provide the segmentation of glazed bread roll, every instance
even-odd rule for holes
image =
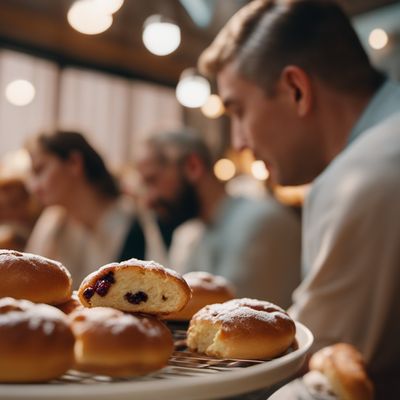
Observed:
[[[166,268],[152,261],[147,262],[135,259],[131,259],[120,263],[112,263],[102,267],[85,278],[78,291],[79,300],[86,307],[110,307],[129,312],[140,312],[152,314],[166,314],[181,310],[187,303],[191,295],[191,290],[183,278],[174,271]]]
[[[244,298],[231,300],[221,304],[214,304],[203,308],[195,314],[190,322],[187,339],[187,345],[192,350],[204,353],[211,356],[222,358],[260,359],[269,359],[283,354],[294,341],[296,329],[293,321],[283,309],[271,303],[264,301]]]
[[[35,304],[26,300],[18,300],[8,297],[0,299],[0,382],[34,382],[45,381],[59,377],[73,365],[74,338],[66,316],[60,310],[45,304]]]
[[[182,276],[192,290],[192,296],[188,303],[181,311],[165,316],[165,319],[179,321],[189,321],[195,313],[205,306],[216,303],[221,303],[235,298],[233,286],[224,277],[213,275],[207,272],[197,271],[188,273]]]
[[[99,307],[95,308],[78,310],[70,314],[71,325],[76,339],[75,350],[75,368],[82,371],[120,377],[142,375],[159,369],[166,365],[169,358],[172,354],[174,347],[172,335],[168,328],[155,317],[150,316],[127,314],[112,308]]]
[[[334,345],[326,347],[317,352],[310,358],[309,367],[312,372],[317,371],[322,374],[327,378],[328,385],[330,385],[334,394],[341,400],[371,400],[373,397],[373,386],[367,375],[364,362],[360,353],[352,345],[344,343],[339,343]],[[305,378],[305,383],[310,382],[310,378]]]
[[[72,285],[71,275],[67,269],[60,263],[37,255],[2,249],[0,252],[0,272],[1,276],[0,285],[0,297],[12,297],[18,299],[25,299],[37,303],[45,303],[53,305],[64,303],[71,297]]]

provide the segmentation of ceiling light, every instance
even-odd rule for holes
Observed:
[[[84,0],[88,2],[89,2],[100,11],[106,14],[112,14],[118,11],[122,6],[124,2],[124,0]]]
[[[181,41],[181,34],[179,26],[167,20],[160,15],[153,15],[145,20],[142,38],[145,46],[151,53],[160,56],[168,55],[177,49]]]
[[[179,102],[184,106],[191,108],[195,108],[203,106],[206,102],[210,94],[211,89],[208,80],[201,76],[196,74],[195,69],[188,69],[183,72],[176,88],[176,96]]]
[[[12,104],[18,106],[23,106],[27,105],[33,101],[35,94],[35,89],[31,82],[25,80],[19,79],[11,82],[7,85],[5,91],[5,95],[8,101]]]
[[[96,6],[96,1],[91,1],[79,0],[72,5],[69,10],[67,16],[68,21],[73,28],[79,32],[85,34],[92,35],[101,33],[107,30],[112,25],[113,19],[112,15],[106,13]]]
[[[268,179],[269,175],[269,172],[266,167],[263,161],[259,160],[255,160],[257,161],[252,162],[251,167],[252,176],[258,180],[264,180]]]
[[[372,30],[369,36],[369,43],[372,48],[378,50],[384,48],[388,42],[388,36],[386,32],[382,29],[377,28],[379,29],[376,29]]]
[[[236,169],[235,164],[230,160],[225,158],[217,161],[214,166],[214,173],[217,178],[223,181],[227,181],[234,177],[235,173],[236,173]]]
[[[222,102],[219,96],[215,94],[211,94],[208,98],[206,102],[202,107],[201,110],[206,117],[214,119],[219,117],[223,114],[225,110]]]

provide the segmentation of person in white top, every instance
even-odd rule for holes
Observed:
[[[31,139],[27,145],[32,163],[32,171],[29,183],[30,188],[38,198],[46,207],[36,224],[24,250],[60,261],[70,270],[73,280],[73,285],[76,289],[84,277],[101,266],[110,262],[120,261],[133,257],[144,259],[150,258],[163,263],[165,258],[161,237],[152,218],[139,210],[130,198],[122,195],[114,178],[107,169],[101,157],[80,133],[74,132],[57,131],[51,134],[42,134]]]
[[[305,279],[295,292],[290,313],[292,317],[306,324],[316,336],[314,350],[336,342],[349,342],[361,351],[376,385],[376,399],[400,399],[400,325],[398,317],[400,313],[400,90],[398,83],[388,82],[371,64],[348,18],[335,2],[315,0],[254,0],[244,7],[230,20],[210,46],[200,56],[199,67],[202,72],[217,79],[219,93],[231,118],[231,132],[234,145],[239,149],[249,147],[265,162],[274,180],[283,185],[305,184],[316,179],[304,206],[302,260]]]

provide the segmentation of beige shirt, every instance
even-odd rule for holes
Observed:
[[[400,364],[400,153],[400,112],[363,134],[333,161],[331,165],[316,181],[307,200],[304,211],[303,242],[303,262],[309,269],[306,277],[294,294],[294,303],[290,310],[292,317],[302,322],[311,329],[315,336],[314,350],[332,343],[344,341],[355,345],[363,353],[372,374],[384,376],[398,368]]]
[[[291,303],[292,292],[300,282],[300,269],[301,227],[300,219],[289,209],[278,203],[272,196],[268,196],[262,200],[227,196],[220,204],[214,220],[210,224],[201,226],[191,226],[192,235],[185,233],[179,235],[181,239],[175,233],[171,249],[171,255],[174,251],[174,247],[185,248],[185,259],[181,259],[181,272],[198,271],[204,271],[217,275],[223,276],[231,282],[235,288],[237,297],[251,297],[271,301],[286,309]]]
[[[55,206],[46,208],[40,217],[27,244],[26,251],[54,259],[63,263],[71,273],[73,280],[73,287],[77,288],[84,277],[104,264],[116,261],[121,251],[133,219],[136,214],[141,223],[146,241],[146,259],[153,259],[161,263],[165,262],[166,254],[158,228],[151,216],[135,209],[133,202],[129,198],[121,197],[107,210],[99,221],[94,230],[89,230],[81,224],[69,217],[63,207]]]

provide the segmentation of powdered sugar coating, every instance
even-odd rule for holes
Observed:
[[[32,331],[42,331],[47,336],[51,336],[55,330],[57,325],[67,327],[67,321],[64,314],[59,310],[51,306],[44,304],[36,304],[26,300],[16,300],[10,297],[0,298],[0,329],[6,329],[15,327],[22,324]]]
[[[229,330],[235,328],[239,323],[242,328],[244,328],[255,321],[264,322],[269,325],[273,325],[277,324],[279,320],[285,319],[289,321],[291,319],[283,309],[276,305],[268,302],[254,299],[243,298],[241,299],[235,299],[222,303],[213,304],[205,307],[198,311],[193,317],[193,319],[208,320],[214,323],[221,323],[225,329]]]
[[[94,308],[79,310],[71,314],[70,317],[74,324],[73,330],[79,335],[89,330],[104,330],[109,332],[113,335],[117,336],[124,333],[125,331],[134,329],[141,334],[151,337],[156,337],[161,335],[161,330],[159,326],[151,323],[149,319],[143,316],[136,316],[131,314],[127,314],[115,309],[106,307],[98,307]]]
[[[146,269],[156,271],[160,273],[166,277],[171,276],[183,282],[182,276],[175,271],[171,269],[167,268],[156,262],[151,260],[151,261],[140,260],[135,258],[130,259],[119,263],[116,262],[107,264],[101,267],[97,270],[93,272],[85,278],[82,284],[90,283],[92,279],[96,278],[100,275],[107,270],[115,268],[118,269],[122,269],[128,267],[137,267]]]
[[[60,269],[64,273],[71,279],[71,275],[67,268],[65,267],[59,262],[45,257],[30,253],[26,253],[10,250],[0,249],[0,265],[2,265],[5,270],[13,268],[13,262],[23,262],[26,266],[34,271],[38,270],[44,266]],[[20,278],[24,279],[24,275]]]
[[[205,290],[214,292],[223,289],[233,292],[233,288],[227,279],[221,276],[211,274],[207,272],[201,271],[195,271],[187,273],[182,276],[192,289],[199,287],[200,288],[204,288]]]

